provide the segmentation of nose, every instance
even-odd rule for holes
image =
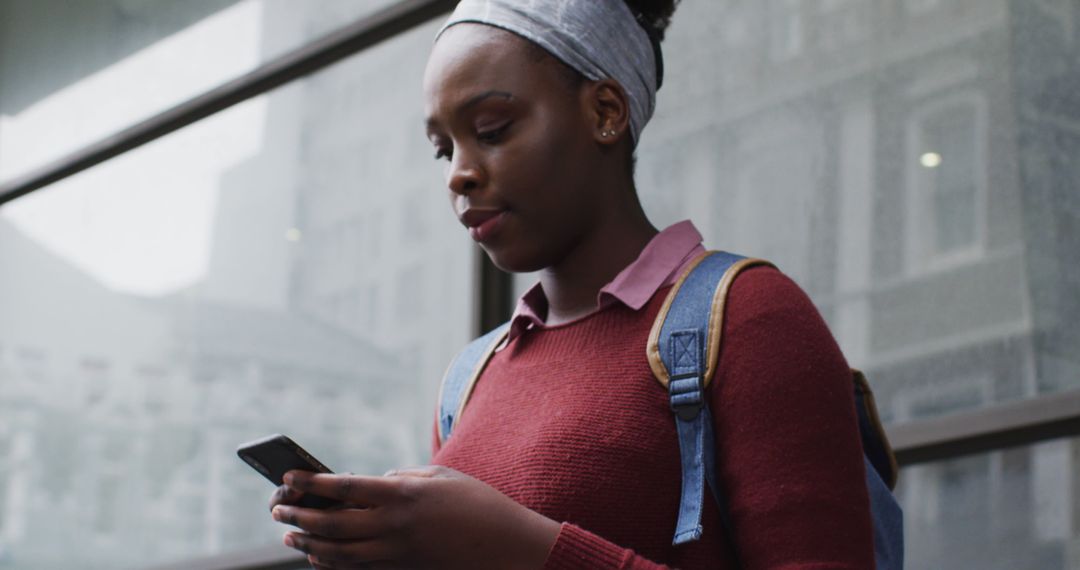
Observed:
[[[448,178],[447,183],[450,190],[455,193],[462,195],[475,190],[483,185],[484,181],[483,170],[475,160],[470,159],[466,152],[455,152],[448,169]]]

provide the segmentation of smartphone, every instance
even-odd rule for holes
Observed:
[[[318,473],[333,473],[326,466],[289,438],[280,434],[274,434],[257,440],[240,445],[237,449],[238,456],[245,462],[277,486],[283,485],[283,475],[290,470],[303,470]],[[295,504],[300,507],[324,509],[341,505],[340,501],[324,497],[306,494]]]

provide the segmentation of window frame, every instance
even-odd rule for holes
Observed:
[[[966,90],[924,100],[909,113],[905,123],[905,183],[906,195],[905,238],[905,253],[907,273],[911,278],[946,271],[984,258],[987,250],[988,183],[987,164],[989,126],[988,125],[989,107],[985,94],[976,90]],[[935,203],[937,188],[926,188],[927,168],[920,163],[923,152],[929,150],[924,140],[923,125],[933,116],[943,111],[960,106],[969,106],[974,113],[974,124],[972,145],[973,155],[974,193],[972,214],[974,224],[972,241],[969,245],[946,251],[937,251],[938,221],[935,217],[927,232],[919,222],[924,217],[937,215]]]

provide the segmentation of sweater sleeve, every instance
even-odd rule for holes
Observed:
[[[733,284],[728,296],[718,374],[709,392],[716,436],[718,484],[725,493],[738,557],[744,569],[874,568],[873,539],[861,446],[858,431],[850,369],[813,303],[793,281],[771,267],[747,269]]]
[[[633,551],[616,545],[578,526],[568,523],[563,523],[560,532],[544,566],[544,570],[580,570],[584,569],[605,570],[660,570],[670,568],[653,562],[638,555]]]
[[[727,301],[720,366],[709,396],[716,435],[718,481],[726,496],[738,556],[742,568],[796,570],[865,569],[874,567],[872,528],[849,367],[814,305],[795,283],[774,268],[749,269],[734,282]],[[545,570],[595,569],[612,570],[655,570],[667,568],[575,525],[564,523],[546,562]]]

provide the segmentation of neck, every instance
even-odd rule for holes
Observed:
[[[579,318],[595,310],[600,289],[637,258],[645,247],[658,231],[648,220],[635,194],[631,191],[632,200],[626,200],[624,209],[609,212],[579,244],[560,263],[540,271],[540,279],[548,304],[547,325],[556,325]]]

